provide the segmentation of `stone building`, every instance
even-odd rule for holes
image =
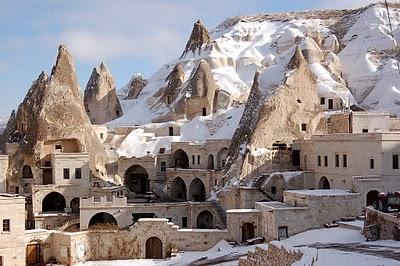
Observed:
[[[1,193],[0,198],[0,265],[15,266],[25,265],[25,251],[26,247],[24,242],[25,236],[25,198],[20,196]]]

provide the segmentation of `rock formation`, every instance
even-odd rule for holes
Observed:
[[[203,45],[207,44],[211,42],[211,38],[207,29],[201,22],[199,19],[194,25],[189,39],[187,43],[184,51],[181,57],[182,58],[184,57],[186,53],[190,51],[193,53],[195,53],[197,49],[198,50],[200,51]]]
[[[201,60],[198,65],[193,71],[189,79],[185,89],[186,90],[185,109],[186,107],[185,113],[187,118],[192,118],[199,115],[208,115],[214,113],[214,103],[216,96],[217,85],[216,84],[212,73],[209,65],[206,60]]]
[[[257,172],[268,172],[273,166],[271,151],[274,143],[286,144],[289,146],[294,139],[300,139],[316,134],[325,132],[325,121],[319,105],[319,99],[317,95],[316,85],[316,81],[300,49],[297,49],[290,61],[283,82],[274,88],[266,88],[256,80],[263,79],[256,74],[252,90],[248,101],[239,127],[236,131],[233,138],[229,154],[229,164],[235,163],[241,170],[241,178],[254,178]],[[304,123],[305,130],[302,129]]]
[[[106,155],[97,137],[93,131],[90,121],[85,111],[82,98],[76,76],[74,65],[71,57],[65,47],[61,45],[59,51],[56,63],[52,70],[50,78],[43,72],[39,75],[38,79],[33,83],[22,104],[19,106],[15,121],[15,128],[12,134],[12,139],[18,146],[15,153],[11,154],[10,161],[10,172],[11,174],[10,185],[21,185],[19,179],[22,168],[25,164],[31,166],[34,176],[40,176],[40,168],[44,161],[48,160],[54,150],[55,142],[66,143],[74,148],[74,152],[90,152],[90,168],[94,176],[101,177],[106,175],[105,171]],[[41,180],[36,181],[39,185]]]
[[[130,81],[127,86],[127,96],[124,98],[127,100],[131,100],[136,99],[142,90],[148,83],[148,81],[142,77],[142,75],[138,74],[140,75],[134,75]]]
[[[117,97],[115,84],[110,71],[105,63],[101,63],[101,64],[93,69],[91,76],[87,84],[84,95],[84,103],[86,111],[92,123],[98,125],[103,124],[115,119],[119,118],[123,114],[121,106],[118,97]]]
[[[6,143],[9,141],[11,141],[11,137],[13,133],[15,130],[16,124],[16,120],[15,122],[16,117],[15,110],[13,110],[10,115],[7,123],[3,131],[0,135],[0,154],[4,154],[5,153]]]

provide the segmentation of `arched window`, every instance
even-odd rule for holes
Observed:
[[[182,201],[186,201],[187,196],[185,195],[187,194],[186,189],[186,185],[182,178],[178,177],[176,177],[173,182],[171,188],[171,197],[173,200]]]
[[[65,199],[63,195],[57,192],[52,192],[47,195],[44,198],[42,202],[42,212],[65,212],[66,204]]]
[[[189,188],[190,201],[201,202],[206,200],[206,194],[205,187],[203,183],[199,178],[195,178],[191,183],[189,187]]]
[[[125,175],[124,182],[129,191],[134,192],[138,194],[145,194],[150,189],[149,186],[149,176],[146,170],[146,169],[141,166],[137,165],[135,165],[131,167],[125,172]]]
[[[330,189],[330,184],[328,180],[324,175],[323,178],[322,176],[319,182],[318,189]]]
[[[181,149],[179,149],[175,151],[173,155],[174,165],[175,168],[181,168],[188,169],[189,167],[189,159],[186,153]]]
[[[103,224],[104,225],[109,225],[115,227],[119,226],[118,225],[117,221],[114,216],[108,213],[102,212],[96,213],[98,214],[93,215],[89,222],[89,227]]]
[[[213,224],[213,216],[210,211],[205,210],[205,211],[200,212],[198,216],[197,217],[197,228],[200,229],[213,229],[214,225]]]
[[[23,178],[26,179],[32,179],[33,177],[33,175],[31,167],[29,165],[25,165],[23,168]]]

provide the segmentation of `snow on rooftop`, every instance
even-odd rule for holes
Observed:
[[[227,213],[257,213],[261,212],[260,210],[256,209],[230,209],[225,212]]]
[[[313,190],[290,190],[285,192],[287,193],[300,194],[312,196],[332,196],[351,195],[356,195],[355,193],[351,193],[351,192],[347,190],[335,189],[317,189]]]

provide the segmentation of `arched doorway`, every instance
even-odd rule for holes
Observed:
[[[225,167],[227,160],[227,158],[229,150],[228,148],[223,148],[218,152],[217,156],[218,164],[218,168],[220,169]]]
[[[149,192],[149,176],[146,170],[146,169],[141,166],[137,165],[135,165],[131,167],[125,172],[125,176],[124,180],[125,184],[129,191],[139,194],[145,194],[148,190]]]
[[[42,212],[64,212],[66,207],[66,203],[65,199],[63,195],[57,192],[52,192],[47,195],[44,198],[42,202]]]
[[[324,175],[322,178],[321,176],[321,178],[318,185],[318,189],[330,189],[330,184],[328,180]]]
[[[146,253],[145,255],[146,259],[162,259],[163,257],[163,247],[162,242],[159,238],[155,237],[150,237],[146,242]]]
[[[73,214],[79,214],[80,199],[76,197],[77,198],[72,199],[70,203],[70,207]]]
[[[173,182],[171,188],[171,198],[174,200],[182,201],[186,201],[187,198],[186,193],[187,195],[186,185],[182,178],[178,177],[176,177]]]
[[[27,245],[26,252],[26,264],[27,266],[31,266],[42,265],[43,261],[42,260],[43,256],[42,255],[42,244],[39,242],[33,241]]]
[[[29,165],[25,165],[23,168],[23,178],[26,179],[32,179],[33,177],[33,175],[31,167]]]
[[[212,170],[214,170],[214,156],[211,154],[208,155],[207,169]]]
[[[242,229],[242,243],[243,243],[250,239],[254,238],[255,234],[255,228],[253,224],[249,222],[247,222],[243,224]]]
[[[205,211],[200,212],[198,216],[197,217],[197,228],[200,229],[213,229],[214,225],[213,224],[213,216],[210,211],[205,210]]]
[[[109,225],[113,227],[118,227],[118,224],[114,216],[108,213],[102,212],[101,212],[92,216],[92,217],[89,222],[89,227],[99,225]]]
[[[175,151],[173,155],[174,165],[175,168],[181,168],[188,169],[189,167],[189,159],[187,154],[181,149],[179,149]]]
[[[206,200],[206,194],[205,187],[203,183],[199,178],[195,178],[191,183],[189,187],[189,188],[190,201],[201,202]]]
[[[374,204],[378,199],[379,192],[375,190],[372,190],[368,192],[366,196],[366,206],[373,206]]]

